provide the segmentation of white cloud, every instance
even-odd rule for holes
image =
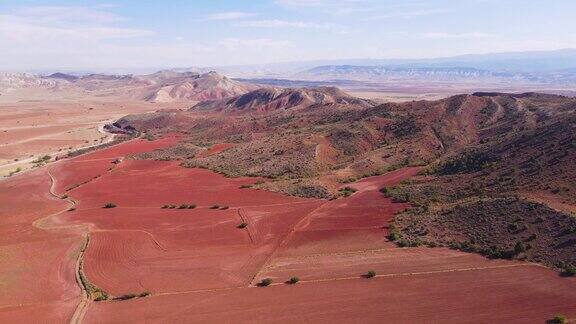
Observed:
[[[24,7],[0,16],[0,36],[15,41],[20,41],[36,45],[47,42],[56,41],[73,44],[78,41],[96,41],[104,39],[137,37],[151,35],[151,31],[140,29],[120,27],[114,24],[125,20],[124,18],[104,10],[100,7],[71,7],[49,6],[37,6],[35,7]]]
[[[95,7],[57,6],[35,6],[33,7],[24,7],[10,13],[10,15],[16,16],[22,19],[26,19],[30,22],[59,24],[63,25],[72,24],[103,24],[116,23],[125,19],[104,9],[111,8],[99,6]]]
[[[222,12],[220,13],[216,13],[206,16],[204,20],[211,21],[233,20],[236,20],[249,17],[255,16],[255,14],[254,13],[242,12]]]
[[[0,14],[0,69],[16,70],[51,69],[104,69],[108,68],[137,69],[145,67],[163,67],[224,64],[246,64],[254,61],[267,62],[274,60],[288,60],[299,55],[302,50],[281,39],[253,38],[237,38],[196,40],[191,42],[179,35],[153,39],[148,36],[157,36],[155,31],[128,27],[129,20],[109,11],[114,7],[102,6],[89,7],[49,7],[27,7]],[[229,19],[242,15],[220,15],[212,18]]]
[[[308,29],[327,30],[339,33],[346,33],[350,30],[345,26],[332,24],[322,24],[310,22],[298,21],[289,21],[283,20],[273,19],[271,20],[255,20],[238,22],[236,25],[241,27],[262,28],[289,28]]]
[[[397,18],[402,18],[406,19],[409,18],[427,16],[445,13],[450,11],[442,8],[436,8],[434,9],[407,10],[397,11],[379,15],[372,16],[366,19],[371,20],[379,20]]]
[[[427,33],[423,33],[421,36],[424,38],[433,39],[479,39],[494,38],[498,36],[486,33],[477,32],[463,33],[455,33],[435,32],[431,32]]]
[[[362,12],[370,9],[365,5],[372,3],[372,0],[276,0],[275,3],[284,7],[296,9],[303,9],[316,8],[321,9],[324,13],[340,15],[345,14],[349,14],[355,12]]]

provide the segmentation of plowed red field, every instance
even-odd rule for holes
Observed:
[[[239,187],[257,181],[250,178],[227,178],[206,170],[181,168],[177,162],[124,160],[116,165],[110,162],[131,154],[170,145],[179,139],[173,137],[152,142],[138,140],[54,164],[0,183],[0,322],[116,322],[448,322],[542,322],[560,313],[576,317],[576,281],[537,265],[516,261],[488,260],[479,256],[446,249],[414,248],[397,248],[385,239],[390,218],[408,205],[393,203],[377,191],[383,186],[393,185],[419,171],[410,167],[349,185],[359,190],[351,196],[331,201],[288,197],[280,194]],[[113,296],[150,292],[149,296],[129,300],[83,301],[81,287],[77,281],[80,259],[86,280]],[[257,288],[255,284],[264,278],[274,279],[271,287]],[[361,276],[369,270],[376,271],[376,278],[366,279]],[[295,276],[301,280],[295,286],[283,282]],[[68,193],[71,200],[60,199],[56,196],[73,187]],[[85,253],[80,253],[87,237],[89,241]],[[116,208],[103,208],[106,203],[114,203]],[[177,208],[184,203],[196,208]],[[242,223],[248,224],[246,228],[237,228]],[[161,208],[173,204],[176,208]]]

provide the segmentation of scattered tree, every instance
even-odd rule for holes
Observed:
[[[368,271],[364,276],[366,278],[372,278],[376,276],[376,272],[372,270]]]
[[[570,265],[566,265],[563,270],[562,275],[568,277],[572,277],[576,276],[576,266],[574,265],[568,264]]]
[[[258,286],[263,287],[270,286],[268,285],[272,284],[273,280],[269,278],[265,278],[263,279],[262,279],[260,283],[259,282]]]
[[[297,277],[292,277],[286,282],[289,284],[295,284],[299,282],[301,280]]]
[[[550,323],[557,324],[562,324],[567,323],[567,321],[566,316],[562,315],[556,315],[553,319],[549,321]]]
[[[237,228],[242,229],[247,228],[248,226],[248,224],[244,222],[243,222],[237,226]]]
[[[109,202],[105,204],[104,207],[105,208],[107,208],[108,209],[117,207],[117,205],[113,203]]]

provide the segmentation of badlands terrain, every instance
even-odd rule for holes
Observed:
[[[142,76],[8,75],[1,85],[2,164],[12,175],[0,181],[0,323],[248,322],[339,322],[546,323],[561,314],[570,320],[576,319],[576,172],[576,99],[568,96],[533,93],[469,93],[435,100],[386,103],[371,97],[360,98],[334,87],[281,87],[259,86],[213,74],[163,72]],[[23,162],[20,172],[15,172],[16,162]]]

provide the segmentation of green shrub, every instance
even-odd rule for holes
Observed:
[[[165,209],[171,208],[170,207],[170,205],[164,205],[160,208]]]
[[[301,280],[297,277],[292,277],[286,282],[289,284],[295,284],[299,282]]]
[[[270,286],[268,285],[272,284],[273,280],[269,278],[266,278],[262,279],[258,285],[258,286],[263,287]]]
[[[401,232],[395,229],[390,229],[390,234],[389,232],[388,239],[391,241],[398,241],[402,239],[402,235]]]
[[[104,208],[110,209],[108,208],[113,208],[117,207],[117,205],[113,203],[109,202],[110,203],[106,203],[104,206]]]
[[[140,297],[146,297],[150,295],[151,293],[148,291],[146,291],[141,293],[137,296]]]
[[[548,322],[556,324],[562,324],[567,323],[567,321],[566,316],[562,315],[556,315],[553,319]]]
[[[346,187],[339,189],[340,194],[345,197],[347,197],[351,195],[356,192],[357,192],[357,189],[347,186]]]
[[[224,206],[220,207],[220,210],[225,210],[229,209],[229,206]]]
[[[364,276],[366,278],[372,278],[376,276],[376,272],[372,270],[368,271]]]
[[[137,297],[137,295],[136,294],[130,293],[131,294],[126,294],[119,296],[115,297],[114,300],[127,300],[132,299]]]
[[[526,251],[526,247],[524,243],[522,241],[518,241],[515,245],[514,250],[515,254],[517,255]]]
[[[188,205],[186,204],[182,204],[177,208],[180,209],[188,209]]]
[[[108,300],[109,298],[108,294],[107,294],[103,291],[99,289],[95,289],[92,293],[91,296],[93,300],[97,302],[102,301]]]
[[[242,229],[247,228],[248,226],[248,224],[244,222],[243,222],[237,226],[237,228]]]
[[[221,207],[218,205],[214,205],[209,208],[211,209],[218,209]]]
[[[193,209],[197,207],[195,204],[190,204],[189,206],[188,204],[188,209]]]
[[[251,188],[253,186],[249,184],[244,184],[242,185],[238,188],[243,189]]]
[[[72,207],[68,209],[68,212],[71,212],[76,210],[76,208]]]
[[[570,265],[566,265],[563,270],[562,275],[568,277],[572,277],[576,276],[576,266],[574,265],[568,264]]]

